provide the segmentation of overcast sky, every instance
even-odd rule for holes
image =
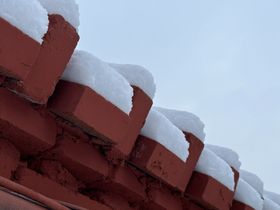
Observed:
[[[129,63],[142,65],[151,71],[155,78],[157,85],[157,93],[154,103],[159,106],[185,110],[196,113],[206,124],[207,142],[232,148],[239,153],[244,168],[258,174],[263,180],[267,189],[280,193],[280,95],[280,29],[279,25],[280,17],[280,0],[234,0],[230,1],[220,0],[133,0],[78,0],[80,7],[81,19],[80,34],[81,38],[79,48],[89,51],[103,60],[120,63]]]

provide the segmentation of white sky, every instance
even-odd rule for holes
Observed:
[[[280,141],[280,29],[279,25],[280,15],[279,11],[280,5],[280,0],[236,0],[232,1],[218,0],[140,0],[77,0],[80,5],[81,20],[80,33],[81,38],[79,48],[89,51],[103,60],[120,63],[130,63],[143,65],[151,71],[156,79],[157,89],[155,105],[191,111],[199,115],[206,125],[207,142],[232,148],[239,153],[244,168],[253,172],[260,176],[263,180],[267,189],[280,193],[280,155],[279,151]]]

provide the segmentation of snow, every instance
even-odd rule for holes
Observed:
[[[266,198],[265,197],[264,202],[263,210],[280,210],[280,206],[276,203],[268,198]]]
[[[264,191],[264,197],[271,199],[273,201],[279,205],[280,205],[280,195],[273,192],[268,191]]]
[[[240,170],[241,162],[239,160],[239,155],[231,149],[219,146],[208,144],[205,146],[212,151],[221,158],[225,161],[232,167],[236,170],[238,171]]]
[[[205,174],[213,178],[225,186],[232,191],[234,191],[234,184],[235,186],[234,179],[234,175],[232,170],[230,166],[223,160],[210,150],[206,148],[204,148],[196,166],[195,170],[200,173]]]
[[[50,14],[58,14],[64,17],[64,19],[74,27],[78,32],[78,28],[80,24],[79,19],[80,14],[79,13],[79,7],[75,0],[38,0],[42,5],[48,12]]]
[[[237,187],[235,194],[234,199],[251,207],[255,209],[256,210],[262,210],[263,206],[263,201],[259,193],[249,184],[241,178],[240,178],[238,182]]]
[[[205,127],[202,121],[195,115],[191,113],[184,111],[175,110],[157,107],[156,109],[163,114],[180,129],[185,132],[191,133],[194,135],[203,142],[204,142],[205,138],[204,127]]]
[[[121,110],[127,114],[129,114],[131,110],[132,106],[132,102],[133,90],[129,83],[128,83],[124,77],[123,77],[106,63],[89,53],[84,51],[75,51],[61,79],[68,81],[77,83],[83,85],[87,86],[102,96]]]
[[[256,175],[250,172],[244,170],[240,170],[240,177],[253,187],[262,197],[264,189],[264,184],[260,178]]]
[[[2,18],[14,26],[33,39],[41,44],[43,42],[43,38],[48,29],[48,25],[49,23],[47,11],[45,10],[37,0],[0,0],[0,17]]]
[[[141,131],[141,135],[151,139],[159,143],[167,149],[173,153],[183,161],[185,162],[187,160],[189,153],[188,148],[189,150],[189,143],[186,141],[185,136],[182,131],[181,131],[164,116],[153,108],[152,108],[149,113],[144,126]]]
[[[110,63],[110,65],[114,68],[122,75],[127,79],[130,84],[137,87],[141,89],[152,99],[154,98],[156,90],[156,87],[153,76],[152,75],[148,70],[142,67],[137,65],[125,64],[116,64]]]

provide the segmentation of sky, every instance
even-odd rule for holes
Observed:
[[[229,147],[239,153],[243,168],[256,174],[264,181],[266,189],[280,193],[280,95],[280,29],[279,25],[280,15],[279,11],[280,5],[280,0],[236,0],[232,1],[218,0],[143,0],[139,1],[123,0],[77,0],[80,6],[81,17],[79,49],[87,50],[103,60],[112,62],[137,64],[146,67],[154,75],[157,86],[157,91],[154,104],[158,106],[189,111],[198,115],[205,124],[206,142],[213,144]]]

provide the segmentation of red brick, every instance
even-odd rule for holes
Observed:
[[[186,192],[186,196],[195,202],[198,203],[208,209],[221,210],[227,210],[231,207],[234,195],[234,192],[230,191],[227,187],[223,185],[219,182],[211,177],[197,172],[194,172],[188,185]]]
[[[4,139],[0,139],[0,175],[6,178],[10,179],[12,174],[16,169],[19,163],[20,155],[19,151],[14,147],[11,143]]]
[[[173,194],[166,188],[162,186],[158,185],[150,185],[148,189],[148,195],[149,201],[145,209],[152,210],[183,210],[183,206],[180,197],[178,197],[178,195]]]
[[[90,210],[110,210],[110,208],[87,197],[69,190],[66,188],[57,183],[56,183],[49,179],[40,175],[33,171],[29,169],[20,167],[17,171],[16,176],[17,180],[16,181],[20,184],[33,190],[53,199],[62,201],[76,205],[86,208]]]
[[[73,191],[78,191],[79,187],[80,188],[85,186],[80,182],[65,168],[64,168],[60,162],[51,160],[37,160],[39,161],[34,161],[28,164],[32,167],[31,168],[43,175],[46,176],[57,183],[58,183]]]
[[[114,210],[131,210],[136,209],[131,206],[130,205],[127,200],[118,195],[110,193],[101,193],[103,194],[99,194],[98,197],[99,201],[107,206],[108,206]]]
[[[62,16],[58,15],[49,15],[49,27],[48,31],[44,37],[40,52],[35,64],[32,68],[32,71],[23,80],[20,84],[16,90],[21,93],[25,95],[33,101],[41,104],[45,104],[48,100],[48,99],[52,94],[58,81],[63,73],[70,59],[79,40],[79,36],[76,31],[74,27],[67,22]]]
[[[6,21],[0,17],[0,35],[1,33],[0,42],[0,70],[1,74],[11,77],[18,80],[23,80],[31,70],[31,68],[34,64],[36,60],[40,50],[40,44]]]
[[[197,139],[192,136],[189,138],[190,144],[190,154],[187,162],[184,162],[175,155],[160,144],[153,140],[139,135],[137,142],[131,155],[130,161],[136,166],[150,174],[155,177],[158,178],[167,184],[173,187],[182,192],[184,192],[194,169],[200,154],[203,148],[203,143]]]
[[[240,175],[238,171],[232,167],[231,167],[234,174],[234,181],[235,183],[234,190],[236,190],[238,182]]]
[[[50,148],[55,145],[56,131],[56,126],[55,122],[51,117],[46,114],[44,116],[40,113],[33,109],[31,105],[26,101],[18,97],[9,91],[3,88],[0,88],[0,130],[5,131],[2,135],[10,141],[24,154],[34,154],[38,152],[43,151]]]
[[[129,202],[134,203],[140,202],[146,199],[146,193],[145,191],[146,187],[146,183],[142,182],[139,178],[139,172],[127,166],[120,166],[116,168],[115,168],[113,172],[110,173],[110,176],[106,182],[98,183],[92,186],[107,192],[113,192],[126,198]]]
[[[233,202],[233,206],[232,204],[231,210],[253,210],[255,209],[245,204],[235,200]]]
[[[52,112],[71,122],[75,125],[83,129],[86,133],[97,137],[105,142],[114,144],[113,149],[107,153],[108,158],[111,159],[125,158],[129,155],[135,143],[137,137],[143,125],[147,115],[152,105],[152,101],[143,91],[138,88],[134,87],[133,106],[132,110],[129,115],[126,114],[109,102],[104,98],[88,87],[74,83],[64,81],[60,81],[57,86],[55,93],[51,98],[48,106]]]
[[[183,209],[186,210],[204,210],[204,208],[197,205],[188,199],[184,198],[182,200],[183,205]]]
[[[56,157],[55,158],[62,163],[62,165],[72,173],[76,177],[85,182],[90,184],[103,179],[109,175],[109,166],[107,161],[104,156],[100,152],[100,151],[91,145],[81,140],[74,140],[69,137],[71,136],[64,135],[63,139],[59,140],[58,145],[52,152]]]

